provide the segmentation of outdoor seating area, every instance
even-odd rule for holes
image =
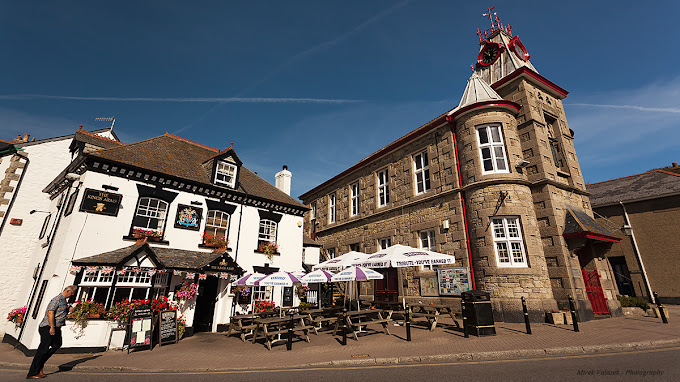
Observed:
[[[453,321],[457,327],[460,327],[456,319],[454,311],[453,312],[454,307],[449,305],[433,304],[409,304],[411,319],[424,318],[427,320],[429,326],[429,330],[433,331],[442,315],[448,315]]]

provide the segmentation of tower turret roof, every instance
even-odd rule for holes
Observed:
[[[459,105],[447,114],[452,115],[457,111],[470,105],[481,102],[502,100],[502,97],[488,84],[479,76],[474,72],[470,78],[469,78],[461,99]]]

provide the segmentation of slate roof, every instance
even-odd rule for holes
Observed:
[[[211,177],[210,167],[202,164],[220,151],[216,149],[182,138],[167,133],[160,136],[122,146],[97,151],[87,154],[92,157],[97,157],[176,177],[214,186]],[[305,208],[300,202],[280,190],[245,167],[241,165],[238,176],[239,185],[238,190],[250,195]]]
[[[619,237],[581,210],[572,206],[565,205],[567,212],[565,219],[565,227],[563,233],[565,235],[583,233],[593,233],[606,236],[613,238],[620,239]]]
[[[206,266],[216,259],[224,255],[224,252],[209,252],[193,251],[161,247],[153,247],[145,242],[143,243],[136,243],[130,246],[121,248],[100,254],[78,259],[71,262],[76,265],[118,265],[127,258],[142,251],[153,254],[164,268],[181,269],[198,270]]]
[[[680,193],[680,174],[673,173],[661,170],[654,170],[642,174],[634,175],[592,184],[586,185],[587,191],[591,193],[591,203],[593,207],[603,206],[622,202],[647,199]]]
[[[122,142],[104,137],[91,132],[86,131],[79,129],[74,136],[74,140],[82,142],[91,144],[105,149],[115,147],[119,147],[125,144]]]
[[[304,236],[303,239],[303,246],[308,246],[321,247],[321,245],[318,241],[314,240],[307,236]]]

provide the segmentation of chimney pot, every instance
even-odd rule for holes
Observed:
[[[28,142],[29,140],[30,135],[28,134],[24,134],[22,141],[24,142]]]
[[[673,162],[672,165],[674,167],[678,167],[678,163],[677,162]]]
[[[283,170],[287,170],[288,168],[288,166],[287,165],[283,165]],[[676,162],[674,165],[677,166]]]

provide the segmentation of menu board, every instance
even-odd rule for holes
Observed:
[[[436,277],[420,277],[420,286],[421,296],[438,296],[437,279]]]
[[[438,287],[440,295],[459,295],[463,292],[471,289],[470,283],[469,272],[467,268],[462,267],[460,268],[443,268],[437,269],[438,275]]]
[[[175,343],[178,341],[177,314],[177,310],[165,310],[160,312],[159,316],[158,335],[158,344],[163,345],[171,343]]]
[[[153,347],[152,337],[153,329],[153,314],[151,309],[137,309],[132,311],[128,327],[128,336],[129,344],[128,351],[133,348],[146,346]]]

